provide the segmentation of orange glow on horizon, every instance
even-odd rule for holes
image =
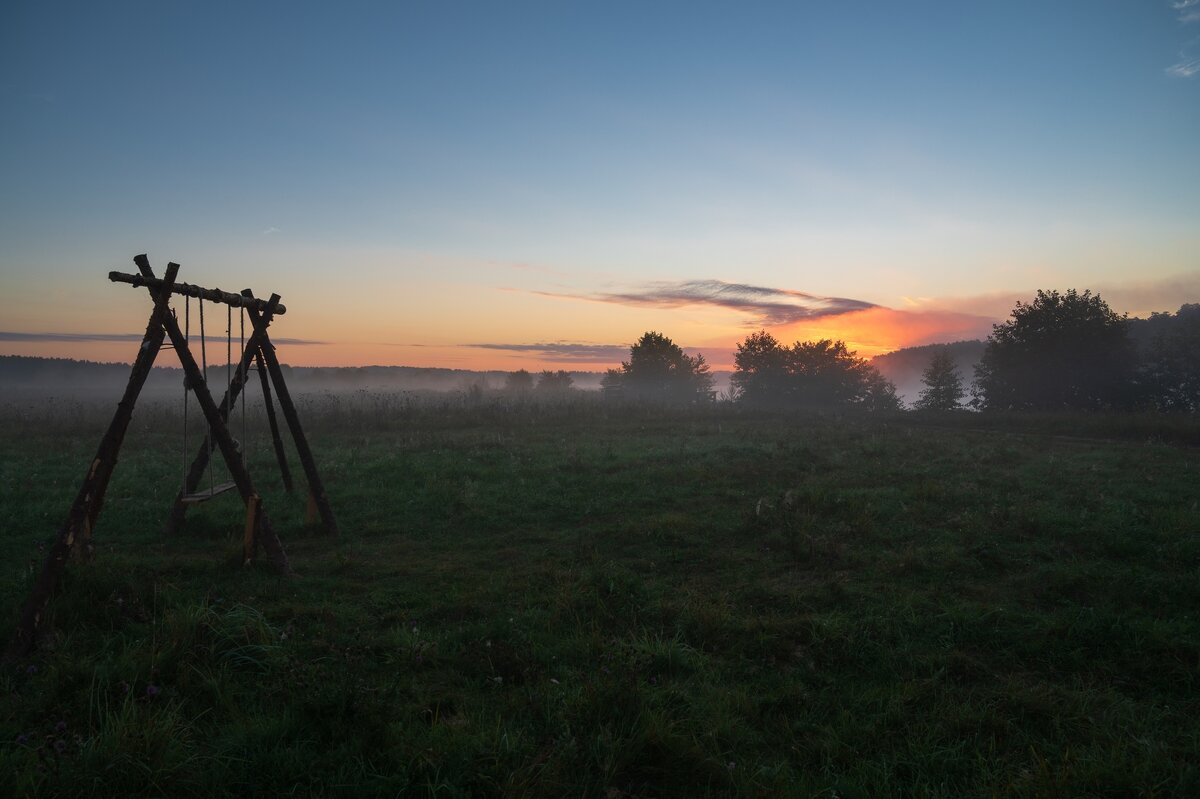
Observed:
[[[510,350],[475,347],[461,340],[405,344],[342,341],[333,329],[318,343],[293,343],[281,335],[277,344],[280,361],[293,366],[344,367],[375,366],[402,366],[480,371],[559,370],[598,372],[619,366],[621,358],[610,360],[578,359],[532,350]],[[938,310],[900,310],[880,307],[811,319],[768,329],[782,344],[821,339],[842,340],[861,357],[868,358],[908,346],[986,337],[994,320],[984,316]],[[714,370],[732,370],[735,348],[753,329],[719,324],[708,327],[710,335],[697,335],[708,326],[677,325],[686,329],[676,336],[669,323],[647,326],[665,333],[692,354],[701,353]],[[5,342],[2,354],[130,363],[136,353],[137,341],[25,342]],[[630,328],[617,334],[605,334],[601,341],[633,341],[645,330]],[[224,362],[224,341],[209,340],[210,365]],[[166,350],[159,356],[158,365],[177,366],[177,359]],[[594,334],[572,340],[598,340]],[[547,337],[535,339],[527,344],[554,340]]]
[[[824,339],[841,340],[861,357],[869,358],[906,347],[968,339],[984,338],[991,333],[992,318],[977,315],[937,310],[904,311],[880,307],[806,320],[770,331],[785,345],[800,341]]]

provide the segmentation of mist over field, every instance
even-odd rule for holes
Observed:
[[[298,394],[368,392],[428,394],[470,392],[474,386],[483,391],[501,391],[511,372],[417,367],[292,367],[284,363],[283,368],[290,387]],[[21,356],[0,356],[0,401],[35,400],[51,397],[81,401],[110,402],[119,397],[129,378],[129,365],[120,363],[96,363],[78,360]],[[179,367],[154,367],[146,382],[143,396],[158,401],[182,400],[183,373]],[[603,372],[570,371],[571,389],[586,391],[599,391]],[[226,383],[226,364],[222,363],[210,365],[210,387],[218,401]],[[730,372],[717,370],[714,374],[717,393],[728,393]],[[258,391],[252,386],[251,396]]]
[[[371,391],[429,393],[503,390],[511,371],[399,366],[336,367],[293,367],[282,364],[291,388],[299,393]],[[128,379],[128,363],[98,363],[69,359],[0,355],[0,400],[35,400],[39,397],[58,397],[80,401],[118,398]],[[907,347],[868,359],[870,364],[895,385],[897,396],[908,406],[917,401],[923,388],[922,377],[935,353],[948,353],[963,380],[969,385],[986,346],[984,340],[973,340]],[[1192,323],[1200,314],[1200,304],[1185,304],[1175,312],[1165,311],[1146,318],[1127,319],[1129,337],[1141,352],[1149,351],[1156,339]],[[146,396],[158,400],[182,395],[183,375],[177,366],[155,366],[145,385]],[[583,391],[600,390],[604,371],[569,371],[571,388]],[[211,388],[218,401],[227,377],[226,363],[215,359],[209,366]],[[732,372],[718,369],[711,372],[717,397],[730,398]]]

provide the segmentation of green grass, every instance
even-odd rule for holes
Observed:
[[[1001,431],[934,428],[912,417],[746,415],[724,407],[689,411],[612,409],[585,399],[556,406],[419,402],[362,394],[306,403],[303,412],[344,535],[334,540],[303,526],[303,500],[279,491],[269,448],[256,440],[251,467],[297,574],[292,579],[240,564],[241,506],[232,494],[191,511],[185,534],[169,539],[159,534],[180,473],[178,426],[162,408],[138,413],[109,493],[92,563],[74,567],[53,605],[48,646],[0,674],[0,793],[8,795],[687,796],[1183,796],[1200,794],[1200,451],[1147,440],[1124,420],[1085,419],[1074,432],[1120,441],[1071,440],[1071,420],[1003,423]],[[39,547],[61,522],[105,424],[105,414],[11,409],[0,439],[4,636],[40,562]]]

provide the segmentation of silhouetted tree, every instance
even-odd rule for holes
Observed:
[[[631,346],[629,361],[623,362],[619,377],[611,371],[605,377],[609,386],[615,386],[618,380],[624,394],[632,397],[676,401],[692,401],[706,396],[713,386],[713,379],[703,355],[689,356],[669,338],[661,333],[651,331],[643,334],[639,340]]]
[[[773,336],[764,330],[748,335],[745,341],[738,344],[734,358],[736,370],[730,379],[738,400],[747,404],[765,406],[786,404],[788,399],[789,353]]]
[[[523,368],[507,375],[505,382],[505,391],[519,394],[529,392],[534,386],[534,379],[532,374]]]
[[[607,398],[615,398],[623,396],[624,380],[624,372],[620,369],[611,368],[606,370],[600,381],[601,390]]]
[[[923,374],[922,381],[925,386],[914,406],[917,410],[944,411],[959,409],[966,393],[959,373],[953,358],[948,351],[943,350],[935,354]]]
[[[545,370],[540,373],[537,384],[537,390],[547,392],[565,392],[571,388],[573,384],[573,379],[569,373],[563,370],[556,371]]]
[[[975,374],[975,402],[981,409],[1097,409],[1128,406],[1134,398],[1134,370],[1137,355],[1128,336],[1126,320],[1112,310],[1098,295],[1070,290],[1065,293],[1039,291],[1032,304],[1018,302],[1009,321],[995,325]]]
[[[854,406],[879,410],[900,408],[894,385],[840,341],[822,340],[796,343],[790,347],[781,346],[775,338],[764,331],[758,331],[738,345],[735,360],[736,370],[732,379],[739,401],[755,405],[797,407],[821,407]]]
[[[857,358],[855,353],[849,350],[843,342],[824,339],[814,342],[796,342],[790,350],[789,369],[792,378],[790,386],[794,404],[819,407],[856,404],[866,399],[869,390],[868,381],[872,370],[865,360]]]
[[[895,384],[888,380],[875,368],[868,365],[865,377],[866,385],[866,390],[860,403],[863,408],[870,411],[897,411],[903,409],[903,403],[897,393]]]
[[[1148,403],[1159,410],[1192,412],[1200,410],[1200,304],[1184,304],[1176,314],[1154,314],[1149,321],[1162,323],[1160,331],[1155,334],[1140,365],[1138,377]]]

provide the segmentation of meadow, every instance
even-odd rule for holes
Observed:
[[[182,535],[160,533],[182,471],[178,407],[148,406],[136,414],[99,523],[93,560],[73,566],[52,608],[51,633],[38,652],[0,672],[0,793],[5,795],[588,796],[596,797],[723,796],[1196,796],[1200,787],[1200,425],[1185,417],[1027,417],[748,413],[729,405],[684,409],[612,406],[584,394],[552,404],[484,396],[419,397],[362,393],[305,397],[301,410],[343,534],[336,539],[304,524],[304,497],[283,493],[258,414],[250,417],[250,467],[296,573],[291,578],[240,560],[242,508],[232,493],[192,510]],[[7,639],[50,536],[62,522],[112,407],[65,401],[6,404],[0,422],[0,634]]]

